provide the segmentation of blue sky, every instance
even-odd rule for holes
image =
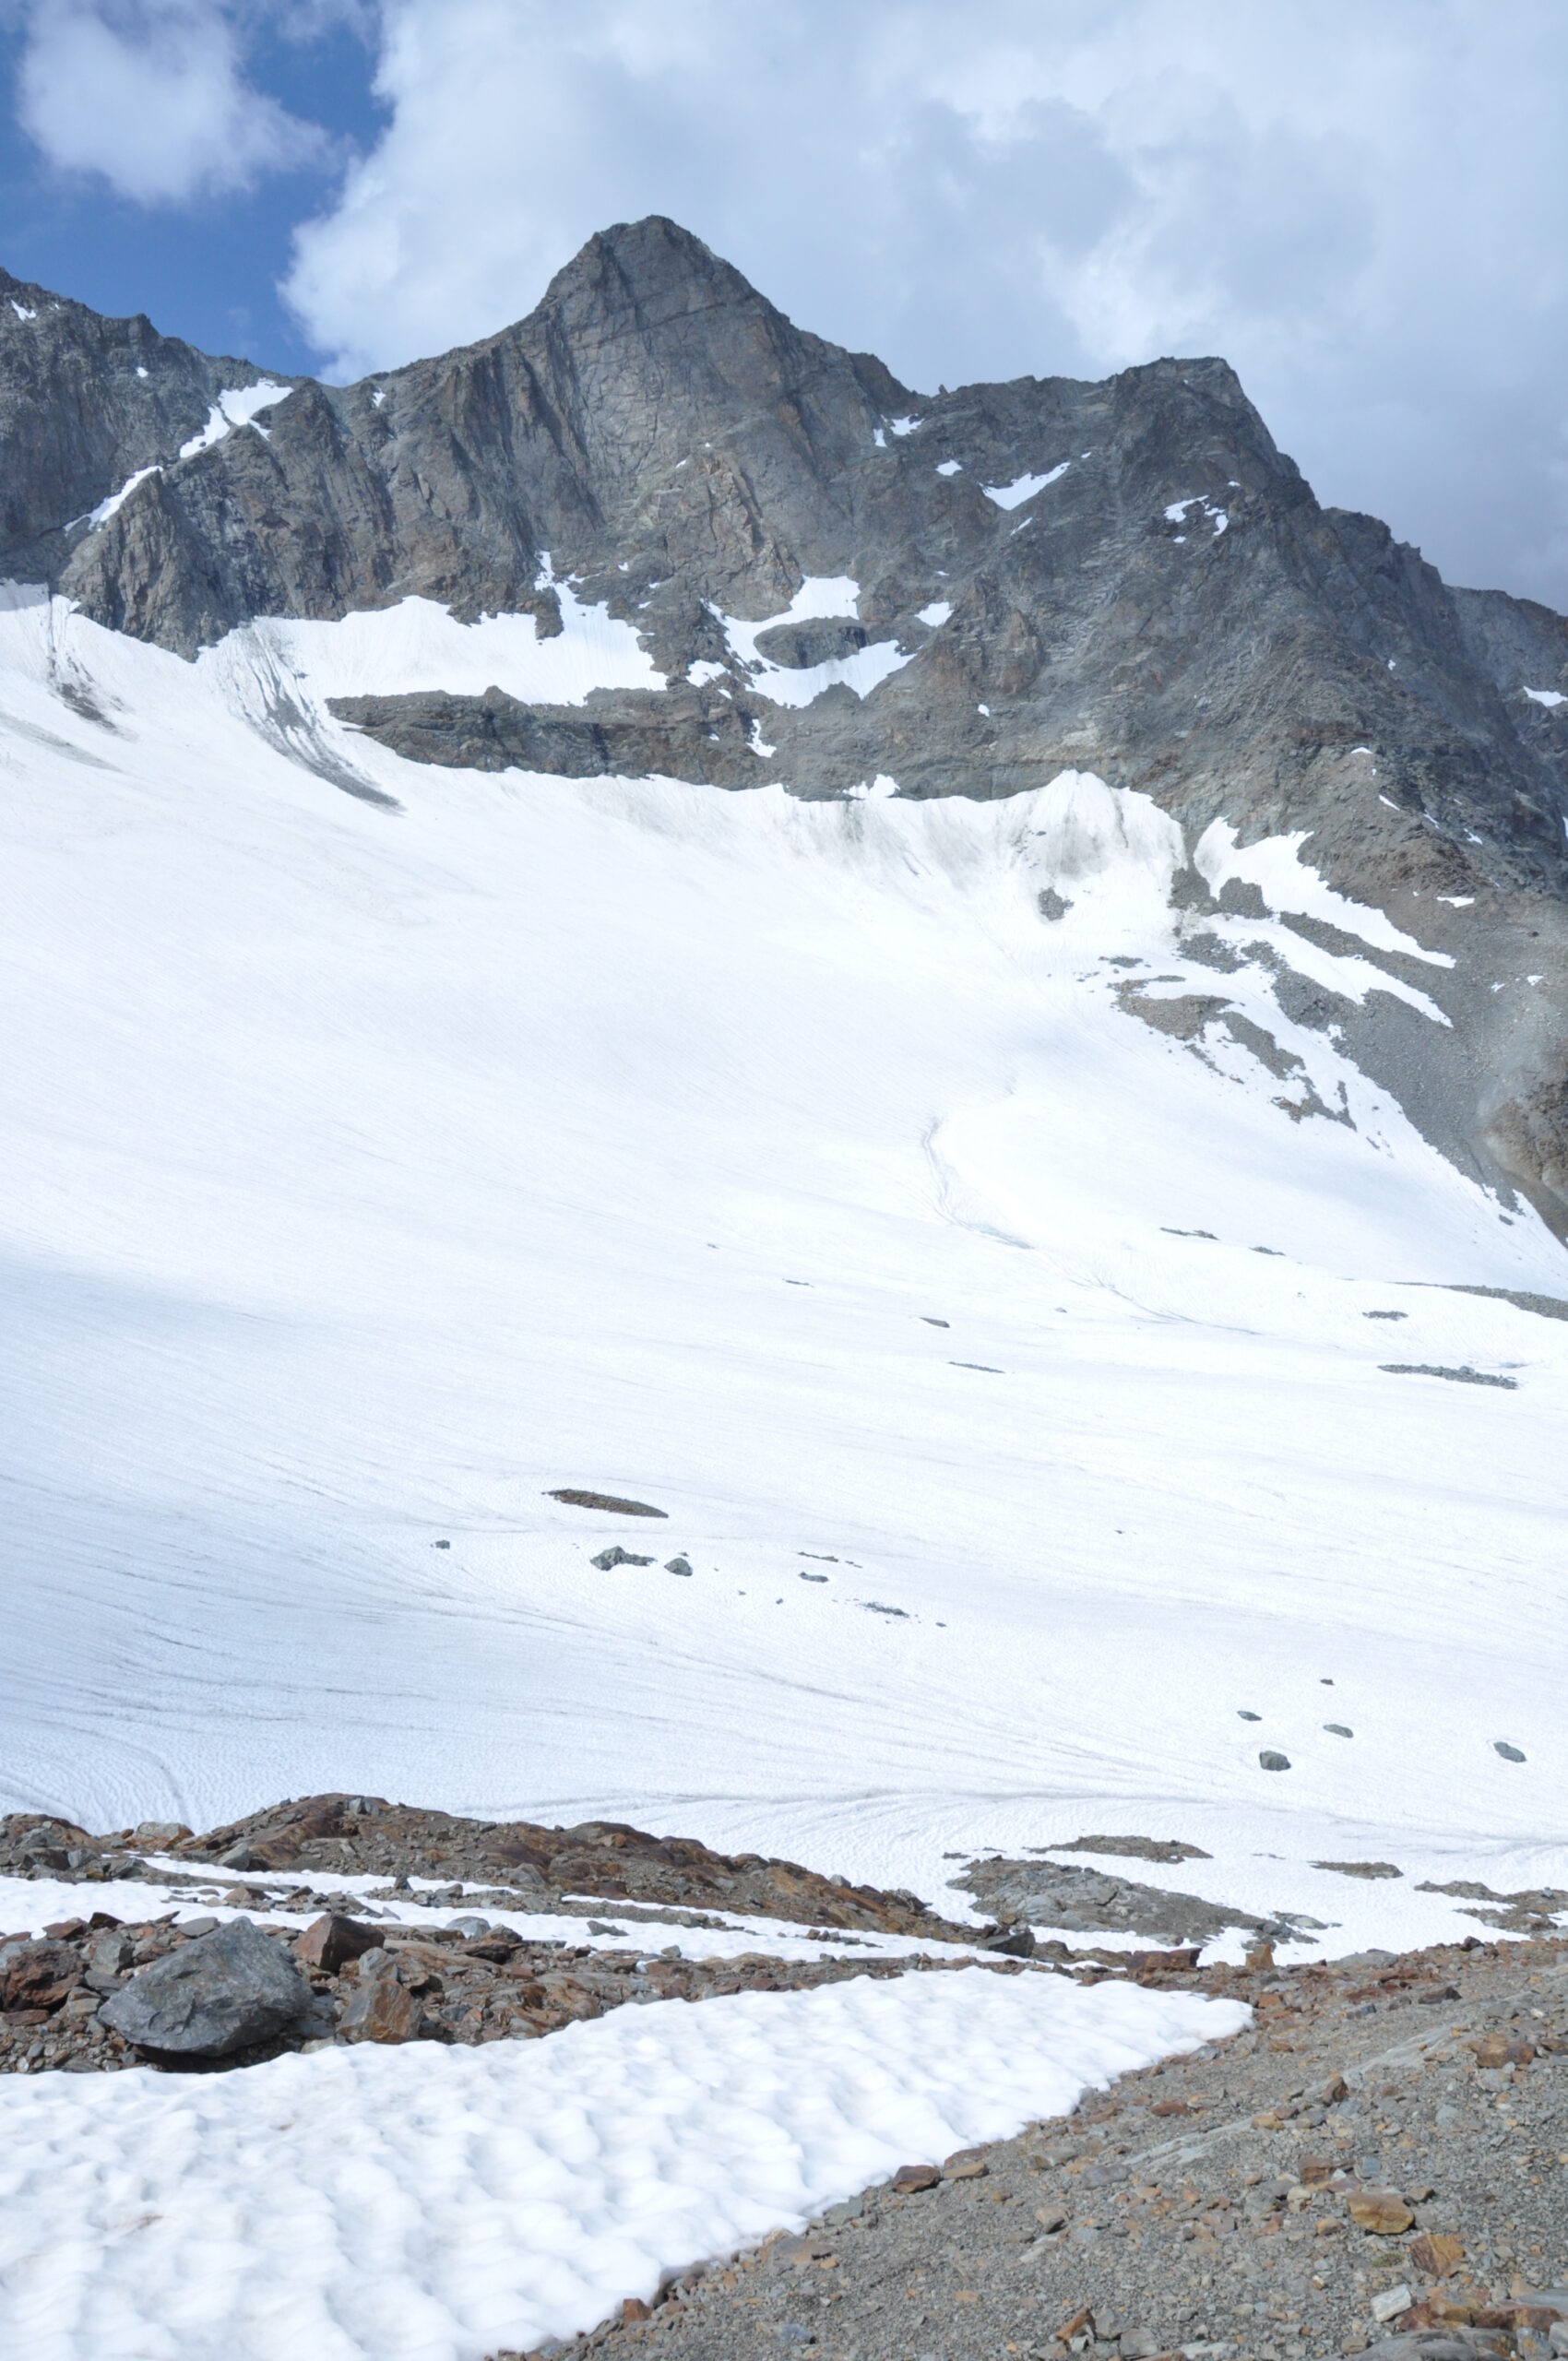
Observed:
[[[362,28],[339,18],[291,40],[264,16],[255,19],[245,41],[246,78],[298,119],[317,124],[327,136],[320,153],[288,168],[258,172],[248,185],[149,205],[118,190],[103,173],[56,166],[18,122],[18,72],[29,40],[27,18],[0,22],[0,54],[7,100],[0,125],[0,256],[9,270],[112,314],[147,313],[163,332],[181,336],[208,350],[233,352],[290,372],[316,370],[325,357],[279,294],[297,223],[328,199],[350,156],[370,151],[386,119],[371,94],[375,53]]]
[[[1222,352],[1324,500],[1379,514],[1453,578],[1568,603],[1568,18],[1560,0],[0,0],[0,261],[17,274],[268,366],[349,376],[477,338],[522,314],[596,227],[659,210],[693,228],[803,326],[883,358],[914,389],[1022,374],[1096,376],[1163,353]]]

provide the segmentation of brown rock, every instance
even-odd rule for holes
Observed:
[[[1064,2344],[1085,2329],[1093,2331],[1093,2313],[1087,2306],[1075,2311],[1054,2333],[1055,2341]]]
[[[951,2180],[962,2180],[987,2177],[989,2165],[982,2153],[976,2150],[964,2150],[956,2153],[946,2160],[942,2169],[943,2177]]]
[[[1414,2217],[1410,2208],[1396,2191],[1374,2189],[1360,2189],[1350,2193],[1348,2199],[1348,2210],[1353,2220],[1364,2230],[1378,2236],[1396,2236],[1411,2226]]]
[[[389,1954],[368,1953],[366,1962],[362,1962],[360,1980],[344,2010],[338,2028],[344,2039],[395,2044],[417,2038],[424,2013],[420,1998],[399,1980]],[[380,1956],[386,1965],[372,1973],[366,1963]]]
[[[346,1964],[383,1945],[383,1931],[338,1913],[327,1913],[313,1922],[294,1941],[295,1953],[302,1963],[330,1975],[338,1975]]]
[[[1424,2233],[1413,2240],[1408,2250],[1411,2262],[1423,2274],[1435,2279],[1444,2279],[1463,2259],[1465,2250],[1462,2240],[1456,2235]]]
[[[81,1980],[82,1965],[76,1953],[65,1942],[22,1940],[0,1945],[0,2011],[8,2015],[19,2011],[52,2010],[59,2006]]]
[[[651,2316],[650,2308],[646,2302],[633,2296],[624,2299],[622,2309],[623,2321],[627,2324],[647,2320]]]
[[[934,2188],[942,2181],[943,2174],[937,2166],[928,2164],[902,2165],[894,2175],[892,2184],[894,2191],[900,2194],[916,2193]]]

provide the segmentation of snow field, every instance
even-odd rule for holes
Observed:
[[[0,2081],[0,2330],[34,2361],[73,2361],[89,2350],[128,2361],[268,2361],[306,2351],[323,2361],[470,2361],[499,2345],[525,2348],[593,2326],[630,2294],[650,2298],[664,2277],[806,2219],[908,2162],[936,2158],[1070,2108],[1086,2087],[1237,2031],[1249,2014],[1240,2004],[973,1968],[792,1993],[624,2008],[539,2042],[449,2050],[427,2044],[290,2056],[244,2072],[192,2079],[143,2072]]]
[[[1183,962],[1166,895],[1182,836],[1153,804],[1078,773],[1009,802],[812,804],[650,782],[476,777],[406,765],[317,716],[318,747],[401,808],[348,797],[265,740],[273,693],[368,685],[386,617],[239,633],[193,667],[16,592],[0,603],[4,865],[0,1449],[8,1624],[0,1676],[3,1800],[108,1827],[160,1816],[205,1826],[284,1795],[333,1787],[500,1816],[624,1818],[915,1890],[954,1910],[949,1857],[1113,1832],[1186,1836],[1215,1857],[1149,1876],[1243,1907],[1312,1910],[1331,1950],[1473,1925],[1420,1879],[1568,1883],[1555,1801],[1568,1772],[1557,1580],[1564,1328],[1455,1284],[1562,1293],[1562,1252],[1526,1211],[1511,1216],[1436,1156],[1327,1037],[1289,1025],[1260,961],[1223,979]],[[1290,1087],[1211,1035],[1209,1065],[1123,1011],[1117,995],[1142,978],[1149,992],[1222,990],[1271,1030],[1356,1129],[1281,1111]],[[1338,959],[1262,920],[1206,920],[1243,956],[1257,939],[1350,991],[1412,991],[1376,967],[1374,918],[1343,908],[1369,956]],[[571,1482],[654,1501],[670,1522],[632,1528],[544,1498]],[[1514,1394],[1384,1373],[1390,1360],[1508,1370]],[[1398,1862],[1405,1880],[1364,1886],[1310,1868],[1358,1856]],[[1287,854],[1215,845],[1288,901]],[[656,1556],[647,1572],[588,1566],[610,1539]],[[424,683],[460,686],[433,646]]]

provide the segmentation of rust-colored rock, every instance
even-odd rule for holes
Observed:
[[[1463,2259],[1465,2251],[1463,2242],[1458,2236],[1448,2234],[1424,2233],[1413,2240],[1408,2250],[1410,2261],[1424,2275],[1440,2280],[1446,2277]]]
[[[345,2007],[338,2028],[344,2039],[397,2045],[418,2037],[424,2013],[421,1999],[399,1980],[390,1955],[371,1953],[366,1959],[385,1958],[386,1964],[374,1972],[362,1962],[359,1983]]]
[[[905,2194],[924,2191],[936,2187],[943,2178],[942,2171],[936,2166],[929,2164],[901,2165],[893,2177],[892,2187],[896,2193]]]
[[[1351,2192],[1348,2199],[1348,2212],[1359,2226],[1372,2234],[1381,2236],[1396,2236],[1411,2226],[1414,2219],[1412,2211],[1402,2196],[1396,2191],[1379,2189],[1360,2189]]]
[[[350,1960],[358,1959],[383,1944],[383,1931],[338,1913],[326,1913],[306,1928],[294,1943],[296,1955],[303,1964],[335,1976]]]
[[[82,1970],[77,1954],[66,1942],[56,1940],[30,1940],[25,1939],[0,1945],[0,2011],[9,2014],[23,2011],[52,2011],[59,2006],[80,1981]]]

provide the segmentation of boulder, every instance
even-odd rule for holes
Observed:
[[[295,1954],[303,1964],[335,1977],[348,1962],[383,1945],[382,1930],[339,1913],[327,1913],[313,1921],[294,1941]]]
[[[74,1950],[64,1941],[21,1939],[0,1944],[0,2011],[52,2010],[59,2006],[81,1979],[81,1964]]]
[[[347,2040],[398,2044],[418,2037],[423,2019],[422,2004],[417,1995],[398,1978],[396,1960],[385,1949],[368,1953],[361,1963],[358,1984],[346,2004],[339,2023],[339,2034]]]
[[[137,2047],[160,2055],[197,2058],[225,2057],[269,2040],[300,2022],[311,2009],[311,1987],[288,1951],[257,1929],[249,1919],[244,1917],[188,1943],[143,1969],[103,2003],[101,2020]]]

